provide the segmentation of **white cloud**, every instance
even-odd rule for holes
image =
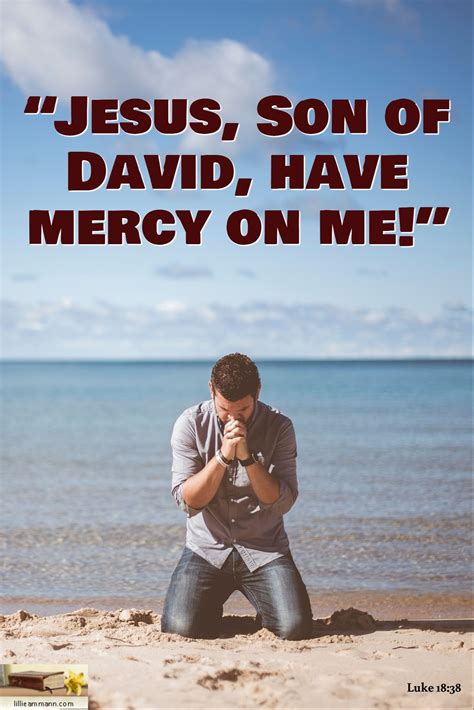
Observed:
[[[228,120],[236,120],[242,123],[239,136],[254,134],[255,105],[260,98],[272,92],[273,71],[270,62],[241,43],[228,39],[213,41],[188,41],[174,56],[168,57],[156,50],[145,50],[131,42],[127,37],[114,34],[105,21],[87,7],[74,5],[70,0],[35,0],[35,2],[7,2],[3,4],[2,59],[8,75],[26,94],[55,95],[65,98],[75,94],[103,97],[183,98],[212,97],[220,101],[223,107],[222,116]],[[183,148],[202,145],[203,138],[187,131],[183,138]],[[226,151],[231,150],[234,144],[226,143]]]
[[[184,303],[177,301],[170,300],[168,301],[163,301],[155,306],[156,313],[163,315],[173,317],[180,315],[186,312],[187,307]],[[142,314],[144,315],[146,321],[146,314]]]
[[[362,317],[364,322],[369,323],[382,323],[385,319],[385,315],[383,311],[369,310]]]
[[[213,357],[217,352],[232,351],[244,348],[258,357],[336,357],[340,358],[375,357],[471,357],[472,309],[464,304],[446,304],[436,316],[422,317],[414,311],[397,307],[371,309],[334,306],[326,303],[296,303],[250,302],[240,307],[225,306],[218,303],[191,304],[165,299],[153,305],[148,304],[124,307],[103,300],[87,307],[68,300],[30,304],[12,300],[3,302],[2,358],[116,358],[175,358]]]

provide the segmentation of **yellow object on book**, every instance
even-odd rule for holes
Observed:
[[[76,674],[72,671],[68,671],[68,674],[64,680],[64,684],[67,689],[67,695],[75,693],[77,696],[81,695],[82,687],[86,685],[86,682],[84,677],[84,673],[81,672]]]

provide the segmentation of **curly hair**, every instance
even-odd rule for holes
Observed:
[[[219,359],[214,365],[211,374],[211,382],[214,388],[220,392],[223,397],[230,401],[236,401],[241,399],[248,395],[256,396],[260,383],[260,378],[258,370],[255,364],[248,356],[238,353],[231,353]]]

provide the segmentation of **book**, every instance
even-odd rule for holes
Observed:
[[[15,672],[8,675],[9,684],[13,687],[17,687],[48,691],[48,690],[59,689],[64,689],[64,677],[62,673],[48,673],[36,671],[26,671],[22,672]]]

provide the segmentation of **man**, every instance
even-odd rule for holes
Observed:
[[[292,421],[275,409],[259,401],[261,385],[257,367],[247,356],[234,352],[215,362],[209,384],[212,399],[185,410],[175,423],[171,440],[173,454],[172,477],[172,492],[178,505],[187,513],[186,545],[172,577],[166,597],[161,630],[190,637],[211,637],[218,634],[224,603],[235,589],[240,590],[252,603],[263,626],[282,638],[299,639],[311,637],[312,613],[306,588],[292,558],[282,516],[293,506],[298,494],[296,471],[296,443]]]

